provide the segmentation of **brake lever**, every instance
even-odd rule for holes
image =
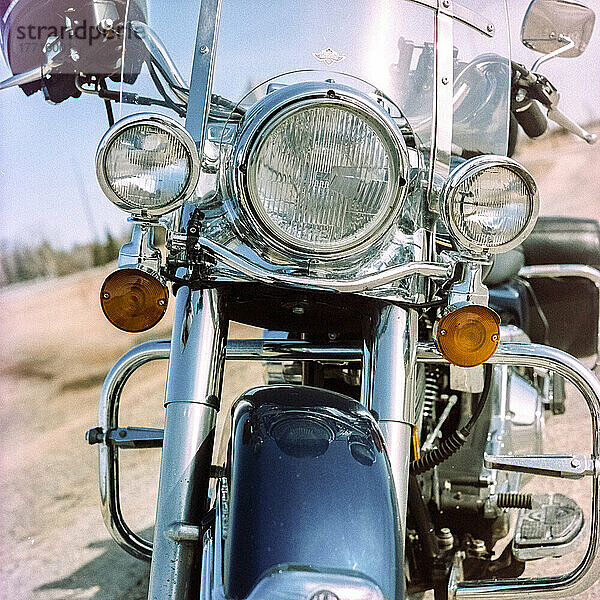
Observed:
[[[518,71],[521,77],[522,86],[527,92],[530,97],[538,101],[547,108],[547,117],[561,127],[579,137],[589,144],[594,144],[597,140],[597,135],[589,132],[576,123],[561,111],[558,107],[560,99],[560,94],[554,85],[544,76],[526,69],[521,65],[516,65]]]
[[[58,37],[52,36],[47,39],[42,51],[46,56],[46,63],[40,66],[19,74],[16,74],[0,82],[0,91],[14,87],[21,86],[45,79],[56,68],[62,66],[62,62],[59,58],[62,51],[62,45]]]
[[[568,131],[579,137],[591,145],[596,143],[597,139],[597,135],[587,131],[569,118],[563,112],[559,110],[557,106],[553,106],[548,109],[547,115],[549,119]]]

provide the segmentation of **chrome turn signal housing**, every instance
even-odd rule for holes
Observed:
[[[500,318],[496,312],[487,307],[479,305],[463,305],[445,315],[437,324],[435,334],[436,343],[439,350],[450,363],[462,367],[474,367],[482,364],[488,360],[497,350],[500,338]]]
[[[442,194],[442,216],[449,231],[462,247],[476,253],[502,253],[516,247],[529,235],[535,224],[539,210],[539,198],[535,182],[527,170],[514,160],[499,156],[482,156],[466,161],[452,172],[444,187]]]
[[[167,287],[158,277],[143,270],[135,268],[122,268],[110,274],[103,283],[100,293],[100,302],[103,313],[109,322],[119,329],[131,333],[138,333],[149,329],[156,325],[163,317],[167,309],[169,293]]]

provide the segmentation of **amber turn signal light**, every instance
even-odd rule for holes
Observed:
[[[124,268],[111,273],[103,283],[100,294],[100,302],[102,310],[108,321],[121,330],[132,333],[142,332],[149,329],[158,323],[166,312],[168,301],[168,289],[158,278],[142,270],[131,268]]]
[[[437,324],[436,341],[439,350],[446,359],[452,364],[463,367],[473,367],[484,363],[494,354],[498,346],[500,337],[500,318],[494,311],[484,306],[474,305],[465,305],[445,315]]]

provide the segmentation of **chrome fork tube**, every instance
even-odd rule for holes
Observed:
[[[403,544],[405,538],[409,467],[412,426],[415,421],[415,398],[414,389],[416,377],[416,355],[418,334],[417,327],[417,313],[392,306],[386,306],[367,325],[364,338],[363,361],[362,401],[369,408],[376,413],[385,439],[392,471],[398,506],[399,527],[399,538]],[[397,567],[402,570],[402,564]]]
[[[200,523],[205,510],[216,422],[224,368],[227,331],[227,323],[220,309],[218,292],[211,290],[192,291],[183,286],[177,293],[165,403],[166,413],[149,591],[148,598],[152,600],[185,600],[197,596],[199,580]]]

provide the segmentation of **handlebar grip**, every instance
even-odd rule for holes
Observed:
[[[518,107],[514,111],[515,116],[519,124],[529,138],[537,138],[547,131],[548,121],[546,117],[535,100],[530,100],[528,103]]]

